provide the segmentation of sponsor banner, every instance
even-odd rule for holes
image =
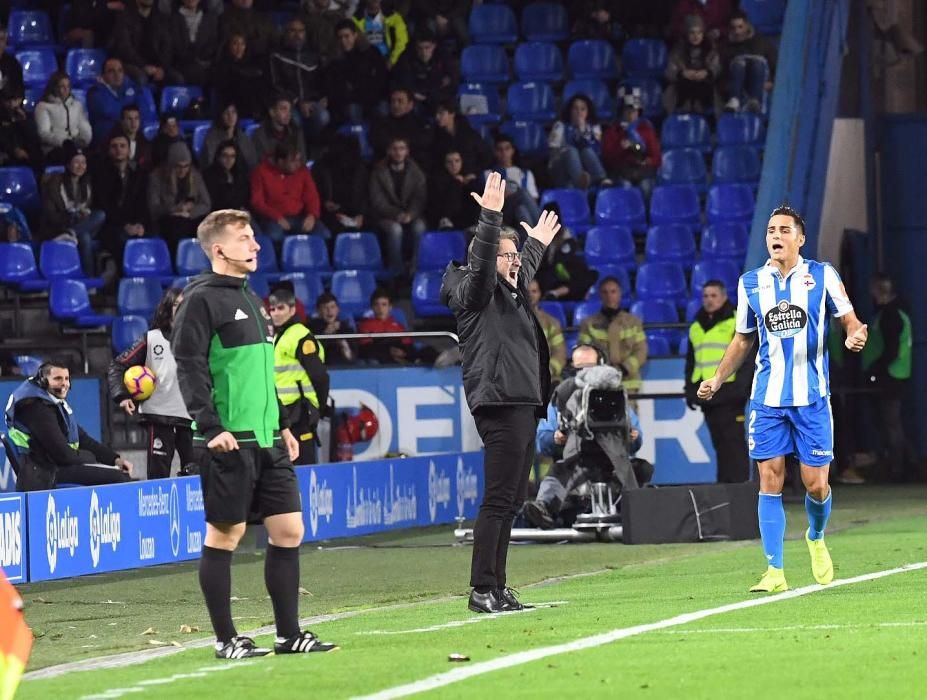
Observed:
[[[27,581],[27,545],[26,496],[19,494],[0,494],[0,566],[9,581],[13,583],[21,583]]]

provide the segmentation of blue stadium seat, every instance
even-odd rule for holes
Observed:
[[[630,277],[627,268],[621,265],[599,265],[592,267],[598,274],[597,280],[590,288],[587,293],[586,298],[598,300],[598,287],[602,280],[612,277],[618,280],[622,293],[620,308],[627,310],[630,306],[634,299],[633,289],[630,282]]]
[[[562,189],[548,189],[543,192],[540,198],[540,206],[552,201],[557,203],[560,209],[560,217],[563,223],[579,236],[583,236],[591,226],[589,205],[586,193],[580,190],[566,188]]]
[[[450,261],[466,262],[466,241],[462,231],[434,231],[424,233],[419,242],[417,254],[416,270],[420,271],[429,270],[438,270],[443,272]]]
[[[688,225],[694,231],[699,230],[701,217],[697,187],[690,185],[659,185],[653,189],[650,205],[650,219],[652,225],[671,223],[680,223]]]
[[[567,104],[573,96],[580,94],[584,95],[591,100],[594,106],[597,119],[601,121],[611,120],[615,114],[615,102],[607,85],[603,80],[591,78],[569,80],[563,88],[562,104]]]
[[[569,38],[569,19],[564,5],[560,3],[548,2],[538,2],[525,6],[521,14],[521,32],[527,41],[556,42],[564,41]]]
[[[465,47],[461,55],[461,71],[462,79],[468,82],[477,82],[489,84],[504,83],[509,80],[509,65],[505,50],[501,46],[482,44],[476,44]]]
[[[740,0],[740,9],[747,13],[753,25],[759,33],[767,35],[781,35],[787,1],[783,0]]]
[[[623,72],[627,75],[662,79],[667,63],[668,55],[666,45],[662,40],[656,39],[629,39],[624,45],[622,53],[622,60]]]
[[[648,350],[648,356],[654,357],[667,356],[672,354],[671,349],[671,344],[668,338],[658,335],[653,331],[645,333]]]
[[[9,44],[13,47],[20,47],[32,45],[49,45],[54,43],[54,36],[51,22],[48,14],[42,10],[14,10],[10,12],[8,26]]]
[[[668,151],[678,148],[696,148],[705,154],[711,151],[711,135],[709,125],[703,116],[696,114],[670,114],[663,123],[661,131],[661,146],[664,151]]]
[[[729,297],[735,305],[737,298],[737,286],[741,268],[730,260],[702,260],[695,265],[692,272],[691,287],[691,299],[701,299],[702,288],[706,282],[715,279],[722,281],[725,285]]]
[[[154,277],[164,279],[168,284],[174,275],[170,255],[166,241],[160,238],[136,238],[127,241],[124,248],[123,259],[123,271],[126,276],[133,277]]]
[[[706,170],[704,157],[701,152],[693,148],[680,148],[663,153],[662,164],[658,171],[657,180],[659,184],[687,184],[696,186],[702,192],[706,185]]]
[[[718,146],[742,144],[756,146],[762,148],[765,144],[765,127],[762,119],[759,115],[748,112],[740,113],[724,113],[719,117],[716,129]]]
[[[126,277],[120,280],[117,293],[117,304],[118,312],[122,315],[140,315],[149,321],[162,296],[162,289],[157,277]]]
[[[676,263],[664,262],[648,262],[639,267],[636,280],[635,295],[637,299],[664,299],[679,308],[683,309],[688,298],[684,273],[682,267]]]
[[[201,124],[196,127],[193,132],[192,143],[194,153],[197,159],[200,157],[205,141],[206,136],[212,125],[208,124]]]
[[[644,324],[667,323],[679,323],[679,316],[676,306],[672,303],[664,299],[639,299],[630,307],[630,312],[640,318]],[[675,347],[682,335],[682,330],[670,328],[645,328],[646,335],[660,338],[668,342],[670,346]]]
[[[702,307],[702,302],[700,298],[696,299],[691,299],[687,302],[685,310],[685,320],[688,324],[692,322],[699,311]]]
[[[181,276],[176,276],[171,283],[170,287],[182,290],[195,279],[195,275],[185,275]]]
[[[567,61],[571,75],[574,79],[585,78],[593,78],[605,80],[614,80],[618,75],[617,65],[613,47],[608,41],[593,39],[576,41],[571,44],[568,50]]]
[[[36,85],[34,86],[27,86],[24,91],[24,95],[23,106],[25,111],[30,115],[34,113],[36,104],[40,101],[45,89],[41,86]]]
[[[658,224],[650,227],[645,242],[645,255],[647,262],[674,262],[682,266],[685,271],[692,268],[696,253],[695,239],[691,228],[683,224]]]
[[[591,267],[596,267],[604,265],[621,265],[629,271],[636,270],[635,245],[631,229],[625,226],[607,225],[591,227],[586,235],[584,249],[587,264]]]
[[[309,274],[301,272],[291,272],[281,276],[279,279],[292,282],[295,296],[306,306],[307,313],[311,314],[314,308],[316,299],[324,292],[324,284],[321,276],[314,274]],[[269,293],[269,287],[268,291],[261,295],[264,299]]]
[[[116,318],[113,323],[111,331],[111,342],[114,353],[118,355],[133,346],[149,329],[147,321],[143,317],[135,315],[124,315]]]
[[[494,86],[485,86],[479,83],[467,83],[463,82],[457,89],[459,113],[467,117],[470,124],[476,128],[489,124],[498,124],[501,120],[501,107],[498,92]]]
[[[761,164],[759,155],[756,148],[748,145],[729,145],[727,146],[719,146],[714,152],[712,160],[712,179],[714,183],[737,183],[746,184],[754,187],[759,183],[761,172]]]
[[[376,234],[369,232],[345,232],[337,235],[335,239],[333,258],[334,267],[338,270],[364,270],[378,273],[384,270],[381,250]]]
[[[361,316],[370,306],[370,297],[376,287],[376,280],[372,272],[368,270],[339,270],[334,273],[331,283],[331,293],[337,298],[340,308],[347,314],[354,316]]]
[[[507,91],[507,114],[511,120],[548,122],[556,119],[556,107],[553,91],[550,85],[540,82],[521,82],[511,84]]]
[[[541,81],[554,82],[562,80],[564,67],[563,60],[560,50],[556,45],[550,43],[536,42],[521,43],[516,49],[514,61],[516,75],[520,81]]]
[[[337,128],[337,133],[339,134],[353,137],[357,142],[360,148],[360,153],[363,160],[368,161],[372,159],[374,154],[372,145],[370,142],[368,127],[364,124],[347,124]]]
[[[595,206],[595,220],[597,224],[612,224],[626,226],[635,232],[642,232],[646,230],[646,214],[643,198],[639,189],[635,188],[613,187],[600,190],[597,196]]]
[[[61,278],[70,279],[78,279],[84,282],[88,288],[99,288],[103,286],[103,280],[99,278],[87,278],[82,267],[77,244],[69,241],[61,241],[51,240],[42,242],[40,250],[39,268],[43,276],[49,280]]]
[[[262,299],[266,299],[270,293],[270,281],[268,276],[260,273],[252,273],[248,275],[248,286]],[[302,273],[290,273],[293,275],[304,274]],[[297,292],[296,291],[297,298],[301,298]],[[297,285],[294,281],[294,287]]]
[[[708,224],[723,221],[732,221],[741,222],[749,225],[752,221],[755,204],[752,186],[740,184],[718,184],[712,186],[709,190],[706,202],[706,215]]]
[[[34,292],[47,290],[49,282],[39,275],[32,247],[28,243],[16,242],[14,243],[0,243],[0,283],[14,287],[24,292]]]
[[[644,116],[653,119],[660,119],[664,112],[662,89],[660,82],[654,79],[631,76],[622,81],[622,87],[626,94],[636,92],[641,100]]]
[[[160,111],[161,115],[172,115],[180,117],[192,102],[203,97],[203,91],[201,87],[190,85],[175,85],[164,87],[161,93],[160,102]]]
[[[550,301],[539,301],[539,308],[547,313],[560,323],[561,329],[567,327],[567,319],[564,307],[562,303],[558,301],[548,300]]]
[[[83,281],[74,279],[58,278],[51,282],[49,294],[49,309],[53,317],[58,320],[86,328],[112,324],[116,320],[114,316],[106,314],[98,314],[92,309],[87,288]]]
[[[261,274],[265,275],[278,273],[280,269],[273,241],[269,236],[263,235],[258,235],[255,237],[260,248],[258,255],[258,264],[257,271]]]
[[[196,238],[186,238],[179,241],[177,248],[175,264],[176,271],[179,276],[194,276],[211,269],[211,263]]]
[[[14,361],[24,376],[30,377],[35,375],[43,361],[42,358],[36,356],[25,354],[14,356]]]
[[[156,123],[154,124],[148,124],[143,127],[143,133],[145,137],[148,141],[152,141],[157,136],[160,126]]]
[[[439,295],[443,277],[443,271],[436,270],[418,271],[413,278],[411,299],[413,308],[417,317],[425,318],[431,317],[452,316],[451,310],[440,301]]]
[[[683,335],[678,345],[677,354],[683,357],[687,356],[689,345],[689,339],[688,335]]]
[[[580,303],[575,307],[573,325],[579,327],[584,319],[599,312],[601,308],[601,304],[598,298],[594,298],[588,299]]]
[[[145,87],[137,90],[137,103],[140,110],[142,123],[145,125],[153,124],[157,125],[159,118],[158,111],[151,88]]]
[[[52,74],[58,70],[57,59],[52,48],[43,47],[39,48],[17,51],[15,56],[23,68],[23,81],[26,86],[42,87],[46,85]]]
[[[471,41],[478,44],[512,44],[516,42],[518,37],[517,21],[513,10],[506,5],[494,4],[483,4],[473,7],[469,17],[468,26]]]
[[[11,204],[26,213],[33,214],[38,212],[41,204],[37,185],[34,174],[31,168],[24,166],[13,166],[9,167],[0,167],[0,201]]]
[[[515,147],[522,155],[546,155],[548,151],[547,134],[540,123],[532,121],[507,121],[500,127],[500,131],[512,138]]]
[[[326,277],[331,274],[332,268],[327,248],[324,239],[320,236],[304,234],[286,236],[283,241],[281,255],[281,266],[284,272],[309,272]]]
[[[66,71],[71,80],[73,87],[88,87],[96,83],[97,77],[102,73],[102,67],[106,57],[106,52],[102,49],[70,49],[66,55],[65,66]]]
[[[703,230],[700,245],[700,251],[703,259],[731,260],[739,265],[743,264],[748,248],[749,233],[746,225],[738,222],[719,222],[706,226]]]

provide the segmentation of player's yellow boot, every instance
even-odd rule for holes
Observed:
[[[816,540],[811,540],[809,536],[810,529],[805,532],[805,538],[811,557],[812,570],[815,580],[820,584],[825,585],[832,582],[834,575],[832,560],[823,538]]]
[[[784,570],[773,566],[769,566],[766,572],[757,584],[750,588],[750,592],[777,593],[787,591],[789,588],[784,575]]]

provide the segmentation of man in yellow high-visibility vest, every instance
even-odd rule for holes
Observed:
[[[703,286],[701,307],[689,329],[685,375],[686,379],[686,405],[691,409],[701,406],[717,457],[718,482],[735,483],[748,480],[750,473],[745,431],[745,410],[752,379],[752,363],[744,362],[740,369],[725,382],[709,403],[701,401],[696,394],[701,382],[714,376],[717,368],[735,333],[735,309],[729,300],[724,283],[718,280],[710,280]]]
[[[296,316],[296,300],[293,290],[284,286],[274,290],[268,299],[271,317],[275,328],[274,351],[274,366],[276,391],[281,404],[288,411],[293,433],[299,443],[300,454],[296,464],[311,464],[317,461],[316,434],[318,422],[326,413],[330,383],[329,375],[324,365],[324,349],[311,332]]]

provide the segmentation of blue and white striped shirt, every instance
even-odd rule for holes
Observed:
[[[751,399],[773,407],[801,406],[808,405],[829,394],[827,338],[829,324],[827,314],[839,317],[851,312],[853,308],[838,274],[830,264],[799,258],[797,265],[783,277],[771,263],[742,275],[739,280],[736,330],[741,333],[759,332],[759,345]]]

